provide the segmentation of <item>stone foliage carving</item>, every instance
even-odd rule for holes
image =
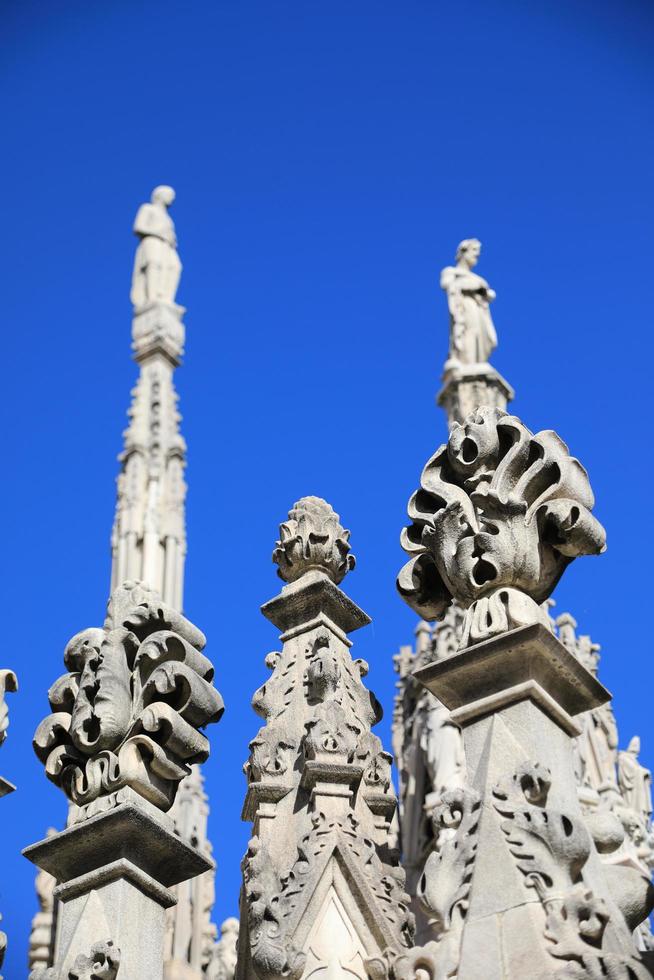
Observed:
[[[140,240],[135,257],[130,298],[137,312],[152,302],[159,302],[174,304],[182,267],[177,251],[177,243],[174,224],[167,210],[175,200],[175,193],[172,187],[161,185],[153,190],[150,203],[143,204],[137,213],[134,225],[134,232]]]
[[[600,553],[605,547],[605,531],[591,513],[594,498],[586,472],[554,431],[544,431],[534,435],[520,420],[495,409],[480,408],[461,425],[454,423],[448,442],[439,449],[423,469],[420,488],[411,498],[408,512],[413,522],[402,534],[402,546],[413,557],[400,573],[397,585],[402,596],[418,613],[428,619],[441,618],[454,598],[467,609],[461,644],[462,648],[513,628],[539,622],[549,626],[549,618],[540,605],[547,599],[570,561],[579,555]]]
[[[115,980],[119,973],[120,962],[121,958],[120,950],[115,947],[111,941],[97,943],[93,945],[89,955],[81,955],[77,957],[72,968],[63,974],[54,968],[38,969],[31,972],[28,980]]]
[[[472,271],[478,262],[482,244],[476,239],[465,239],[458,245],[456,256],[456,265],[444,268],[441,273],[440,286],[446,291],[450,315],[450,343],[449,356],[445,366],[446,371],[462,364],[477,364],[486,362],[497,345],[497,337],[490,311],[490,304],[497,296],[485,279]]]
[[[591,839],[582,821],[547,805],[552,778],[551,773],[536,763],[526,762],[509,778],[493,790],[494,807],[502,819],[501,827],[512,855],[525,880],[525,885],[537,892],[546,914],[544,938],[548,952],[563,964],[556,977],[600,978],[610,977],[614,980],[643,980],[650,975],[636,955],[621,955],[603,949],[603,939],[609,916],[605,902],[594,895],[584,882],[583,871],[591,850]]]
[[[71,639],[63,656],[68,671],[48,691],[52,713],[38,727],[33,744],[49,778],[90,816],[95,802],[127,785],[162,810],[170,809],[179,782],[189,773],[190,764],[206,760],[209,753],[209,741],[199,729],[221,717],[223,702],[213,685],[213,666],[201,651],[205,644],[204,635],[179,613],[165,605],[156,594],[140,584],[127,582],[112,594],[104,627],[84,630]]]
[[[337,585],[355,565],[355,557],[350,554],[350,532],[341,526],[339,516],[328,503],[320,498],[309,496],[298,501],[289,512],[288,520],[280,525],[280,538],[273,552],[273,562],[278,565],[278,575],[286,582],[293,582],[309,571],[315,569],[324,571]]]
[[[443,794],[441,801],[434,811],[436,849],[428,857],[418,890],[418,897],[427,915],[435,939],[408,951],[386,950],[382,956],[369,961],[368,968],[371,980],[420,980],[424,977],[439,980],[457,976],[462,935],[468,906],[473,866],[478,843],[477,833],[480,814],[480,797],[474,790],[459,788]]]

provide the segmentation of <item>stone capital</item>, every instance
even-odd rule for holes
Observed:
[[[480,405],[487,405],[504,411],[515,396],[514,389],[500,373],[488,363],[480,364],[461,364],[444,372],[442,379],[442,387],[436,395],[436,404],[446,411],[450,425],[454,422],[460,423]]]
[[[57,879],[60,889],[76,878],[87,876],[91,888],[93,875],[102,878],[105,867],[116,862],[126,862],[167,889],[179,883],[213,868],[213,862],[178,836],[171,820],[132,791],[126,790],[118,794],[114,807],[87,819],[28,847],[23,851],[24,856]]]
[[[475,719],[495,712],[508,704],[530,699],[571,735],[579,734],[572,717],[610,701],[611,694],[543,624],[533,624],[500,635],[472,646],[449,658],[431,663],[415,671],[414,677],[452,711],[452,720],[463,726]]]
[[[175,367],[179,366],[184,352],[185,330],[182,318],[186,308],[177,305],[159,301],[154,301],[135,311],[132,324],[132,345],[135,360],[140,363],[155,354],[162,354]]]
[[[267,602],[261,608],[263,615],[285,633],[320,619],[330,621],[325,623],[329,628],[329,622],[345,635],[370,623],[370,618],[323,572],[315,570],[306,573],[299,579],[283,587],[280,594]]]

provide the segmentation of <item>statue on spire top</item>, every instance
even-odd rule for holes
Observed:
[[[490,304],[495,298],[496,294],[485,279],[472,271],[479,258],[482,243],[476,239],[465,239],[459,244],[456,254],[456,265],[442,269],[440,280],[441,288],[446,291],[450,315],[450,346],[446,370],[463,365],[486,363],[497,344],[497,337],[490,311]]]
[[[150,203],[142,204],[137,213],[133,231],[140,239],[135,258],[130,298],[137,313],[154,301],[174,305],[182,267],[177,251],[177,242],[174,223],[167,211],[176,198],[174,188],[162,184],[153,190]]]

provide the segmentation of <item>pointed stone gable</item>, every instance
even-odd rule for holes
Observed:
[[[282,631],[281,648],[265,659],[272,676],[254,695],[253,706],[265,722],[251,743],[247,766],[248,790],[242,817],[253,822],[253,835],[243,862],[242,918],[237,976],[266,978],[316,976],[368,977],[366,964],[389,948],[406,948],[411,942],[413,925],[391,826],[397,805],[390,778],[391,758],[371,729],[381,718],[380,705],[363,683],[369,665],[351,657],[349,633],[369,623],[368,617],[347,597],[338,584],[354,565],[348,535],[330,505],[312,496],[298,502],[283,525],[273,557],[286,584],[279,595],[263,607],[263,613]]]

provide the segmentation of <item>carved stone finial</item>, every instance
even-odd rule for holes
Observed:
[[[177,611],[165,605],[157,594],[139,583],[127,582],[112,593],[104,627],[83,630],[69,641],[63,658],[68,671],[48,691],[52,712],[39,726],[34,738],[35,753],[45,765],[47,776],[90,816],[102,807],[102,798],[127,786],[161,810],[170,809],[179,783],[189,772],[190,764],[204,761],[209,755],[209,742],[199,729],[221,718],[224,703],[213,685],[214,666],[201,652],[205,644],[204,635]]]
[[[340,583],[348,572],[355,566],[355,557],[350,554],[350,531],[343,528],[338,515],[328,503],[319,497],[307,496],[295,503],[288,516],[288,520],[280,525],[280,537],[273,552],[272,559],[278,566],[278,576],[288,583],[293,582],[311,570],[323,571],[335,584]]]
[[[441,619],[453,599],[467,609],[461,648],[509,630],[539,622],[551,629],[549,617],[540,605],[547,599],[569,563],[579,555],[601,553],[605,548],[605,530],[591,513],[595,501],[586,472],[554,431],[531,432],[519,419],[498,410],[483,407],[452,428],[448,442],[437,451],[424,468],[419,489],[409,501],[409,515],[413,522],[402,534],[402,546],[413,557],[398,576],[398,589],[405,600],[425,619]]]

